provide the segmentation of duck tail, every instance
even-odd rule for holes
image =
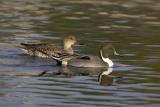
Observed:
[[[20,45],[24,46],[28,46],[28,44],[24,43],[20,43]]]
[[[20,48],[25,49],[26,48],[23,44],[22,46],[23,43],[19,44],[14,46]]]

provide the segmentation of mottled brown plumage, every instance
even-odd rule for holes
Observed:
[[[58,56],[64,53],[71,54],[71,56],[74,52],[72,48],[72,44],[73,46],[76,42],[76,38],[73,36],[68,36],[64,38],[64,46],[58,46],[55,44],[48,44],[44,43],[38,44],[33,44],[21,43],[18,47],[22,49],[22,51],[26,54],[28,54],[32,56],[42,57],[45,58],[49,56]]]

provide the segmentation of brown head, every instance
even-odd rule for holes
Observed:
[[[100,49],[101,53],[101,57],[106,58],[107,58],[111,55],[119,55],[115,50],[115,48],[113,47],[114,46],[109,44],[107,45],[102,46],[101,51]]]
[[[71,36],[66,36],[64,39],[64,48],[67,48],[65,49],[70,48],[71,48],[71,46],[75,44],[77,41],[75,36],[69,35]]]

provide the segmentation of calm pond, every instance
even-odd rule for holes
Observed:
[[[160,105],[160,0],[1,0],[0,3],[0,107],[159,107]],[[84,69],[57,67],[55,62],[51,59],[36,58],[25,55],[15,46],[22,42],[29,43],[51,43],[62,44],[62,39],[68,35],[75,35],[81,44],[82,45],[75,45],[74,48],[77,53],[99,55],[99,47],[103,44],[113,44],[117,51],[123,56],[113,56],[110,58],[114,61],[115,65],[112,70],[112,73],[102,81],[98,81],[99,71],[89,72]],[[46,72],[46,74],[42,76],[39,74]]]

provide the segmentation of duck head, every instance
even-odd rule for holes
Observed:
[[[64,39],[64,48],[66,49],[71,48],[71,46],[75,44],[77,41],[75,36],[69,35],[71,36],[66,36]]]
[[[112,55],[120,55],[115,51],[115,47],[114,49],[113,45],[106,45],[102,46],[102,47],[100,51],[100,54],[103,61],[107,63],[109,67],[113,67],[114,64],[113,64],[112,60],[109,59],[109,56]]]
[[[72,48],[72,44],[73,46],[77,41],[77,40],[75,36],[68,36],[64,38],[64,50],[68,53],[73,54],[74,52]]]

